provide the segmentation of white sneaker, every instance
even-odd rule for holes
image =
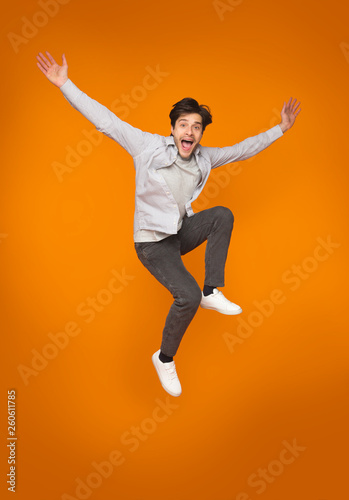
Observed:
[[[213,293],[207,296],[204,296],[202,291],[201,307],[205,309],[209,309],[217,311],[223,314],[230,315],[236,315],[242,313],[241,307],[225,298],[222,292],[215,288],[214,287]]]
[[[159,377],[162,387],[171,395],[175,397],[179,397],[182,391],[180,382],[177,375],[174,361],[166,363],[164,363],[159,359],[160,349],[152,355],[152,361]]]

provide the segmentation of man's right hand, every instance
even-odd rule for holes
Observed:
[[[63,65],[59,66],[49,52],[46,52],[48,59],[40,52],[36,57],[38,61],[37,65],[39,69],[43,72],[50,82],[60,88],[68,79],[68,67],[64,53],[62,56]]]

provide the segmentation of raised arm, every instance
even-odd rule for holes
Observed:
[[[68,66],[64,53],[62,57],[63,64],[60,66],[46,50],[47,58],[41,52],[37,57],[37,66],[48,79],[50,82],[59,87],[67,101],[93,124],[97,130],[114,140],[124,148],[131,156],[135,157],[143,151],[146,145],[149,145],[154,139],[154,135],[134,127],[118,118],[115,114],[106,107],[90,97],[80,90],[76,86],[68,77]]]
[[[210,158],[212,169],[232,162],[244,160],[252,157],[268,147],[279,138],[288,130],[292,127],[295,122],[297,116],[301,110],[299,107],[300,103],[297,103],[297,99],[290,98],[287,104],[284,102],[281,112],[281,123],[266,131],[255,136],[248,138],[241,142],[231,146],[220,148],[205,148]]]

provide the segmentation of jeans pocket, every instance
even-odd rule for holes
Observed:
[[[146,258],[150,257],[149,256],[151,251],[151,247],[152,247],[158,242],[135,242],[134,245],[137,255],[141,254]]]

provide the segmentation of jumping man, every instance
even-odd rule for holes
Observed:
[[[68,77],[68,66],[64,53],[61,67],[47,51],[46,56],[41,52],[37,57],[37,66],[51,82],[59,88],[69,103],[95,125],[96,129],[117,142],[132,156],[136,172],[135,210],[134,217],[134,247],[140,261],[159,282],[169,290],[174,300],[168,313],[162,335],[161,348],[153,354],[152,360],[163,388],[173,396],[180,396],[182,389],[176,371],[174,359],[182,338],[199,306],[228,315],[240,314],[242,310],[238,305],[228,300],[218,288],[223,287],[225,266],[234,220],[233,214],[229,208],[219,206],[194,213],[191,204],[201,193],[212,169],[233,162],[248,159],[266,148],[292,127],[300,110],[300,103],[295,99],[283,104],[280,123],[266,131],[232,146],[220,148],[206,147],[200,144],[205,129],[212,121],[210,109],[205,105],[199,105],[195,99],[185,98],[173,105],[170,115],[171,135],[167,137],[142,131],[121,120],[113,113],[78,89]],[[207,240],[205,255],[205,277],[203,291],[184,266],[181,256],[193,250]]]

